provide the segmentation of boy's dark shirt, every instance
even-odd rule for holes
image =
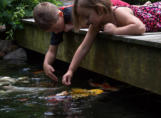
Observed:
[[[64,16],[64,23],[67,24],[72,22],[72,15],[71,17],[72,13],[72,6],[70,5],[71,6],[60,7],[59,10],[61,10],[63,12]],[[57,34],[53,32],[52,33],[50,44],[53,45],[57,45],[61,42],[63,41],[63,32],[57,33]]]

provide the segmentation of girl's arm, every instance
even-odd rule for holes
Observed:
[[[63,77],[62,83],[66,85],[70,85],[71,84],[70,82],[73,74],[78,67],[81,61],[85,56],[88,52],[94,40],[96,35],[99,30],[99,28],[97,27],[95,27],[91,25],[90,24],[89,29],[83,41],[78,48],[75,53],[72,60],[68,70],[64,76]]]
[[[132,11],[131,10],[131,9],[123,7],[119,8],[117,8],[114,13],[115,14],[115,18],[118,26],[115,25],[111,23],[107,23],[104,27],[104,31],[111,34],[126,35],[139,35],[144,33],[146,29],[145,30],[145,26],[140,19],[133,15]]]

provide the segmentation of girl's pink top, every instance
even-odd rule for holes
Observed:
[[[146,32],[157,32],[161,31],[161,2],[156,2],[154,3],[153,3],[149,5],[145,6],[145,5],[138,7],[134,5],[135,6],[131,5],[130,7],[133,11],[134,15],[137,17],[145,24],[146,28]]]
[[[119,0],[111,0],[111,2],[113,5],[114,6],[129,6],[131,5],[123,1]]]

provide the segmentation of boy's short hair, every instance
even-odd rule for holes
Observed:
[[[53,24],[57,22],[58,18],[58,11],[59,11],[56,5],[53,4],[49,2],[41,2],[43,3],[39,3],[34,9],[33,14],[36,24],[38,24],[40,28],[45,29],[43,30],[48,30]]]

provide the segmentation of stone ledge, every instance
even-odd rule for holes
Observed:
[[[110,39],[115,40],[121,41],[129,43],[140,44],[142,45],[154,47],[161,48],[161,32],[149,32],[145,33],[142,35],[137,35],[139,36],[135,35],[110,35],[103,32],[101,32],[97,35],[99,36],[97,37],[104,38],[110,37]],[[35,23],[34,19],[23,19],[22,21],[26,23],[32,24],[36,24]],[[89,29],[80,29],[80,32],[77,34],[86,34],[88,30]]]

